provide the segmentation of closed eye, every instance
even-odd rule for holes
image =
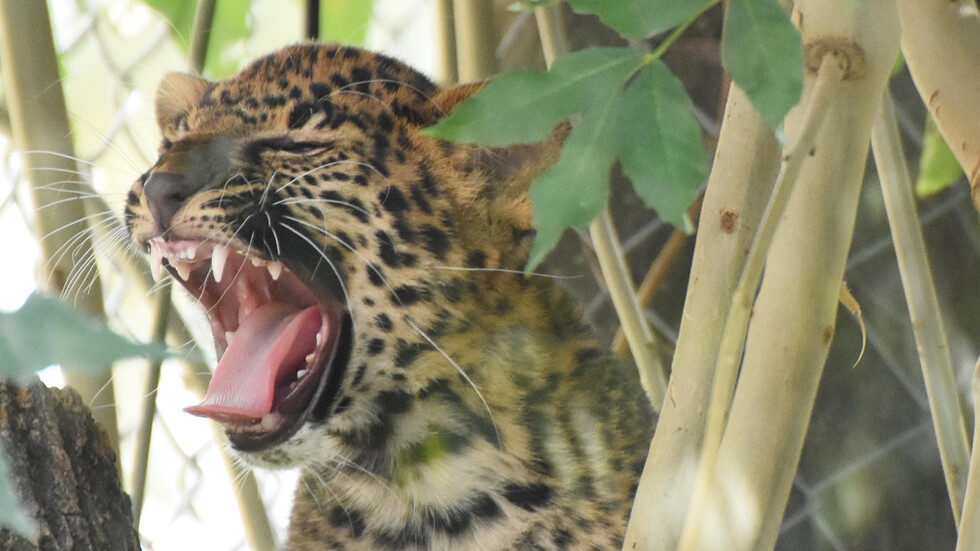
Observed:
[[[315,153],[319,153],[334,147],[334,143],[330,141],[297,141],[284,136],[257,140],[248,143],[244,148],[245,155],[256,155],[266,152],[278,152],[295,155],[307,155]]]

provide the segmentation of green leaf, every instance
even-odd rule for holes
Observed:
[[[457,107],[451,115],[423,132],[429,136],[461,143],[479,143],[490,146],[500,146],[539,142],[548,137],[556,125],[572,116],[602,103],[622,86],[629,74],[643,63],[643,54],[622,48],[595,48],[580,51],[560,58],[547,73],[523,70],[501,74],[493,79],[480,93]]]
[[[576,12],[596,15],[605,23],[627,38],[644,39],[658,34],[687,22],[718,1],[716,0],[569,0],[569,4]]]
[[[0,442],[0,526],[11,530],[32,542],[38,535],[38,528],[36,520],[29,516],[22,506],[18,497],[15,492],[15,487],[10,472],[7,456]]]
[[[964,174],[962,168],[942,136],[933,118],[929,116],[926,121],[922,154],[920,160],[919,174],[916,183],[916,193],[922,198],[939,192],[949,187],[959,180]]]
[[[58,364],[71,368],[102,368],[119,359],[136,356],[142,356],[160,359],[170,356],[164,347],[157,345],[142,345],[133,343],[99,323],[79,316],[68,304],[34,293],[17,312],[0,313],[0,376],[22,378],[48,366]]]
[[[774,128],[778,127],[787,113],[799,100],[802,92],[804,67],[801,37],[785,13],[775,0],[732,0],[726,18],[722,43],[722,61],[736,83],[745,91],[753,105],[767,123]]]
[[[321,0],[320,17],[320,33],[322,41],[337,42],[357,46],[363,46],[368,25],[372,11],[373,0]]]
[[[619,141],[619,158],[623,171],[630,179],[639,196],[663,218],[688,232],[694,231],[687,210],[696,197],[699,186],[708,178],[708,155],[703,143],[699,124],[693,112],[693,105],[682,84],[659,59],[639,72],[625,91],[621,100],[617,137]]]
[[[572,227],[585,228],[607,204],[609,193],[609,174],[617,147],[617,134],[618,105],[614,97],[586,113],[566,141],[556,164],[538,178],[532,186],[529,193],[533,203],[533,219],[537,232],[526,270],[532,272],[557,243],[565,229]]]

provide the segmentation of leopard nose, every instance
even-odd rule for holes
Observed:
[[[173,218],[189,197],[199,190],[199,186],[195,185],[182,175],[178,174],[161,172],[153,172],[144,184],[143,190],[150,210],[161,233],[169,229]]]

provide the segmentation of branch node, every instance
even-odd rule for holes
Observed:
[[[862,48],[850,38],[838,36],[821,36],[809,40],[804,46],[804,55],[807,70],[813,74],[818,73],[821,65],[830,56],[829,61],[839,65],[842,73],[841,81],[861,78],[866,73],[866,57]]]

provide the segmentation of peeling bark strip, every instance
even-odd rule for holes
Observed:
[[[10,382],[0,382],[0,439],[9,459],[11,475],[26,512],[38,521],[40,536],[37,543],[32,543],[6,530],[0,530],[0,549],[15,551],[40,550],[48,551],[73,550],[140,550],[137,532],[133,529],[130,499],[121,489],[115,455],[102,428],[98,426],[76,392],[71,389],[49,389],[37,381],[22,389]]]

